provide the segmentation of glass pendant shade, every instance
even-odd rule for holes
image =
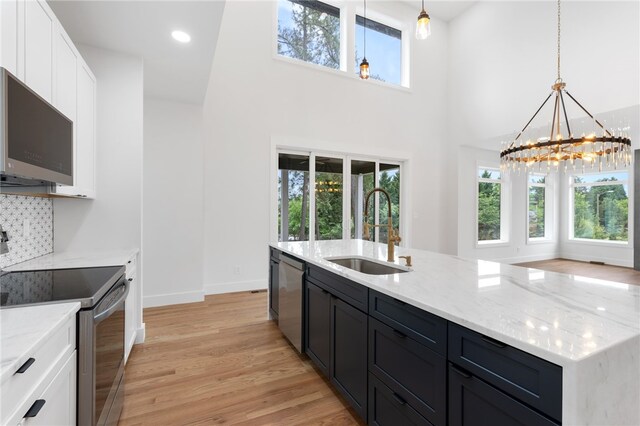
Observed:
[[[362,61],[360,64],[360,74],[359,74],[361,79],[368,79],[370,75],[369,63],[368,62],[364,57]]]
[[[431,34],[430,18],[424,9],[420,13],[418,17],[416,29],[416,39],[423,40],[429,37]]]

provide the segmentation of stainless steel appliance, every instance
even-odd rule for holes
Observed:
[[[16,306],[74,301],[81,302],[81,309],[78,315],[77,330],[78,376],[77,397],[78,411],[77,419],[78,425],[86,426],[105,425],[116,425],[121,413],[124,396],[124,380],[125,300],[129,290],[129,282],[125,277],[125,266],[10,272],[3,273],[0,277],[1,308]]]
[[[5,69],[0,67],[0,187],[33,187],[50,185],[54,183],[73,185],[73,122]]]
[[[303,326],[302,322],[303,296],[303,283],[305,264],[283,253],[281,256],[279,266],[279,319],[278,323],[279,327],[285,336],[298,351],[302,353],[302,330]]]

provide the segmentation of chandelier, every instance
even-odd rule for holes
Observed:
[[[560,76],[560,0],[557,4],[557,78],[552,86],[552,90],[530,120],[518,134],[514,140],[503,143],[500,154],[502,170],[524,170],[537,165],[539,170],[545,165],[548,172],[553,167],[556,171],[562,162],[566,171],[570,164],[575,169],[577,164],[584,170],[586,165],[601,171],[603,166],[616,168],[628,166],[632,162],[631,143],[627,133],[628,129],[608,130],[584,107],[566,90],[566,84]],[[553,96],[554,109],[549,135],[525,141],[521,138],[538,114]],[[571,129],[565,105],[565,96],[575,103],[593,122],[593,131],[588,134],[582,133],[579,137],[574,134]],[[563,119],[565,129],[561,128]]]

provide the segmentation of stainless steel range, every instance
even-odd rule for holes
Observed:
[[[117,424],[122,408],[124,396],[124,352],[125,300],[129,290],[129,283],[125,276],[125,266],[108,267],[28,271],[2,273],[0,277],[0,304],[2,308],[16,306],[74,301],[80,301],[81,307],[77,321],[78,375],[77,398],[78,406],[77,425],[113,425]]]

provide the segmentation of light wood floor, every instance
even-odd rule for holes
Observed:
[[[522,263],[515,265],[550,271],[584,276],[588,277],[620,282],[630,284],[640,285],[640,272],[630,268],[608,265],[600,265],[564,259],[554,259],[550,260]]]
[[[125,402],[119,425],[207,425],[211,424],[282,425],[361,425],[343,398],[338,395],[314,368],[309,359],[294,352],[273,322],[266,320],[267,292],[229,294],[207,296],[204,302],[145,309],[146,339],[144,344],[134,346],[126,367]]]

